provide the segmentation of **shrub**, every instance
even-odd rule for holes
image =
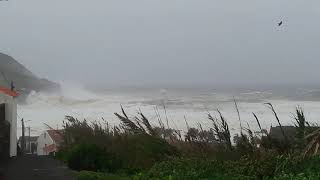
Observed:
[[[320,175],[320,156],[305,157],[293,153],[300,153],[286,138],[282,141],[272,137],[261,128],[259,120],[255,117],[262,135],[255,136],[248,124],[247,133],[241,130],[241,135],[235,138],[236,147],[231,144],[229,127],[222,114],[218,111],[220,119],[215,118],[209,114],[209,118],[213,123],[213,128],[204,131],[199,123],[199,129],[190,128],[187,123],[188,131],[184,139],[174,129],[165,129],[161,122],[159,128],[152,127],[148,119],[141,113],[137,116],[129,118],[122,108],[122,115],[116,113],[122,124],[111,128],[108,123],[104,126],[97,122],[89,123],[85,120],[81,121],[68,116],[65,124],[64,137],[65,141],[57,157],[68,163],[69,167],[76,170],[84,170],[124,174],[133,176],[121,176],[84,171],[79,173],[79,178],[87,180],[94,179],[117,179],[122,178],[139,180],[156,179],[166,179],[170,180],[177,179],[245,179],[318,179]],[[281,128],[282,136],[287,137],[284,133],[279,119],[271,104],[269,104]],[[315,138],[317,138],[320,131],[316,131]],[[314,144],[316,149],[320,148],[318,144]],[[301,146],[306,145],[302,142]]]
[[[75,145],[68,153],[67,151],[66,160],[68,165],[71,169],[78,170],[88,170],[95,171],[99,170],[112,171],[115,169],[116,165],[114,162],[114,159],[112,155],[108,154],[101,148],[94,144],[89,144],[81,143],[83,144]]]
[[[100,173],[86,172],[82,172],[82,177],[87,180],[103,178],[106,179],[123,179],[146,180],[152,179],[156,180],[179,180],[204,179],[235,180],[253,180],[258,179],[273,180],[278,180],[282,179],[287,180],[298,180],[302,179],[315,180],[320,178],[320,157],[317,156],[305,159],[300,157],[280,156],[275,156],[269,154],[264,157],[254,158],[253,157],[247,158],[243,158],[238,161],[214,161],[195,159],[177,159],[168,161],[164,161],[156,164],[148,171],[138,173],[133,176],[129,176],[113,175]]]
[[[107,124],[105,127],[96,122],[90,124],[85,120],[81,121],[69,116],[65,117],[67,121],[64,125],[64,143],[61,147],[62,153],[59,154],[59,158],[67,162],[70,168],[77,170],[89,170],[96,171],[98,170],[111,172],[120,171],[132,174],[144,169],[151,168],[156,163],[167,159],[173,156],[178,158],[179,154],[175,147],[171,145],[164,139],[157,135],[144,115],[141,113],[141,120],[146,128],[143,128],[142,124],[128,118],[123,110],[123,116],[117,115],[123,122],[121,127],[110,128]],[[89,144],[85,142],[91,142]]]
[[[148,172],[148,177],[152,178],[167,177],[171,176],[174,179],[222,179],[227,176],[230,179],[281,179],[281,177],[293,177],[293,179],[298,179],[302,176],[311,179],[314,177],[320,177],[320,157],[318,156],[305,159],[301,157],[279,156],[272,154],[265,154],[264,156],[258,157],[243,158],[238,161],[214,161],[194,159],[179,159],[158,163]]]
[[[148,135],[140,134],[132,135],[123,138],[119,141],[113,144],[110,150],[116,154],[121,160],[123,162],[122,167],[123,170],[127,171],[127,173],[135,173],[142,170],[150,168],[156,163],[161,161],[166,160],[172,156],[178,156],[177,150],[172,146],[162,139],[153,137]]]
[[[224,179],[221,177],[228,177],[228,179],[238,178],[240,177],[244,179],[250,179],[251,177],[239,174],[236,173],[241,171],[235,171],[236,165],[233,161],[214,161],[202,160],[192,159],[188,160],[180,159],[175,160],[163,162],[156,164],[148,173],[149,178],[162,177],[171,177],[174,179],[204,179],[208,178],[217,179]]]
[[[79,173],[78,171],[77,178],[79,180],[128,180],[132,179],[132,178],[124,176],[112,174],[100,173],[96,172],[84,171],[80,171]]]

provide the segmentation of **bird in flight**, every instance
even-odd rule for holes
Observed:
[[[281,26],[283,23],[283,21],[280,21],[278,24],[278,26]]]

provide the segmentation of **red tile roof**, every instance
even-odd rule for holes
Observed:
[[[13,97],[17,97],[18,95],[18,93],[9,89],[4,87],[0,87],[0,93],[4,93],[5,94]]]
[[[51,152],[56,152],[57,150],[57,146],[54,144],[53,144],[43,147],[43,149],[47,154]]]
[[[59,145],[60,144],[63,142],[63,137],[62,135],[63,131],[61,130],[47,130],[48,133],[51,138],[55,143]]]

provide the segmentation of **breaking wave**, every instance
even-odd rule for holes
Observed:
[[[19,118],[30,120],[27,125],[33,128],[32,134],[38,134],[47,128],[43,123],[49,124],[53,127],[61,128],[65,115],[71,115],[80,119],[97,120],[106,119],[111,124],[118,124],[119,120],[112,113],[120,111],[120,103],[125,108],[128,114],[134,115],[140,110],[151,120],[149,121],[156,123],[155,108],[159,108],[159,112],[164,118],[164,111],[163,106],[166,107],[168,117],[172,126],[181,130],[186,129],[184,118],[186,118],[189,124],[197,126],[198,121],[202,123],[204,127],[210,127],[211,125],[207,118],[207,112],[210,111],[215,115],[215,111],[218,107],[226,118],[232,130],[237,133],[238,126],[237,113],[235,110],[233,99],[234,94],[229,94],[224,92],[202,91],[194,91],[190,92],[171,89],[151,89],[147,90],[143,89],[137,89],[134,91],[123,91],[111,90],[99,93],[90,91],[79,85],[70,83],[62,83],[62,89],[60,93],[42,93],[33,92],[27,96],[26,104],[18,105],[18,112]],[[273,103],[281,120],[284,124],[292,122],[291,114],[296,106],[299,105],[305,109],[305,113],[310,122],[317,120],[320,116],[318,109],[320,109],[320,103],[316,101],[312,101],[281,99],[273,98],[273,94],[266,92],[253,92],[248,91],[244,94],[239,93],[235,95],[238,101],[241,117],[246,123],[247,121],[254,130],[256,124],[251,112],[255,112],[261,120],[261,125],[268,129],[272,125],[276,125],[276,122],[271,111],[262,103],[269,102]]]

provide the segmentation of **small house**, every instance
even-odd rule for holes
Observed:
[[[270,136],[272,139],[276,139],[280,141],[284,141],[285,139],[285,137],[284,137],[281,129],[280,126],[275,126],[277,127],[271,127],[270,130]],[[294,126],[282,126],[282,128],[285,134],[286,138],[288,138],[288,140],[292,142],[293,141],[294,141],[297,131],[296,132],[296,127]]]
[[[47,130],[45,131],[38,137],[37,142],[37,153],[39,156],[44,155],[54,154],[59,151],[59,147],[63,141],[63,137],[62,135],[63,131],[61,130],[55,130],[51,129],[53,130]]]
[[[0,87],[0,158],[2,158],[13,157],[17,155],[17,104],[15,99],[18,95],[16,92],[6,88]]]

